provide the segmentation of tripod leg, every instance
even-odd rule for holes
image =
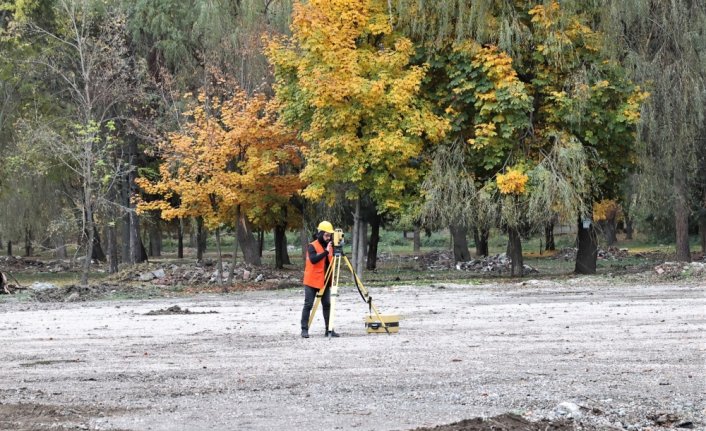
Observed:
[[[369,309],[373,312],[383,328],[387,332],[388,336],[390,333],[388,328],[376,308],[372,303],[372,299],[370,298],[368,290],[364,286],[359,278],[355,272],[350,262],[346,256],[343,256],[345,260],[347,265],[353,276],[356,286],[364,301],[369,304]]]
[[[335,307],[337,299],[340,273],[341,260],[341,256],[334,256],[333,265],[332,264],[333,270],[332,281],[330,297],[330,308],[328,324],[327,330],[327,334],[329,334],[333,331],[334,325],[333,325],[335,313]]]
[[[323,296],[331,278],[333,273],[333,265],[329,265],[329,266],[325,275],[324,286],[321,290],[320,288],[316,296],[316,298],[311,311],[309,317],[307,328],[311,328],[318,306]]]

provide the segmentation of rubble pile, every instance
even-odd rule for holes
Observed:
[[[706,277],[706,262],[693,262],[689,263],[681,262],[663,262],[665,263],[655,266],[654,270],[657,275],[668,278],[680,278],[688,276],[701,277]]]
[[[153,264],[149,263],[131,267],[127,266],[121,271],[112,277],[121,282],[142,282],[166,286],[219,284],[219,272],[218,267],[213,261],[205,261],[197,264],[192,263],[176,264]],[[301,284],[301,272],[286,273],[282,271],[273,271],[266,268],[251,267],[244,265],[237,265],[234,269],[233,279],[237,282],[251,284],[262,283],[270,287],[279,288],[295,287]],[[231,264],[224,262],[220,280],[225,283],[228,278]]]
[[[608,247],[608,250],[598,248],[597,255],[598,259],[611,260],[617,260],[627,258],[629,257],[629,250],[626,248]],[[558,260],[562,259],[565,261],[571,261],[575,260],[578,248],[573,247],[567,247],[556,252],[552,257],[553,259]]]
[[[455,269],[461,271],[474,272],[495,275],[506,275],[510,274],[511,259],[503,253],[492,256],[484,257],[464,262],[454,262],[453,252],[449,251],[434,251],[423,255],[395,256],[383,253],[379,257],[379,261],[389,262],[396,259],[408,264],[412,263],[419,269],[427,271],[446,271],[451,269]],[[536,269],[528,265],[524,265],[524,274],[539,273]]]
[[[629,257],[629,252],[627,248],[610,247],[606,250],[600,249],[598,251],[598,258],[601,259],[615,260],[622,259]]]
[[[505,253],[501,253],[494,256],[490,256],[478,259],[473,259],[466,262],[458,262],[455,266],[457,270],[484,273],[499,274],[510,274],[511,260]],[[539,271],[527,264],[523,265],[524,270],[524,274],[538,273]]]
[[[551,258],[557,260],[563,259],[565,261],[571,261],[575,260],[577,252],[577,248],[573,247],[568,247],[560,250],[555,253]]]

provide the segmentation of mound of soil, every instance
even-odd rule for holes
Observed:
[[[211,314],[218,313],[215,311],[193,312],[187,308],[183,309],[178,306],[179,305],[174,305],[165,309],[152,310],[144,314],[147,315],[171,315],[194,314]]]
[[[506,414],[490,418],[479,418],[469,419],[450,424],[436,426],[432,428],[418,428],[412,431],[571,431],[579,430],[591,431],[596,429],[592,427],[588,428],[584,426],[579,427],[574,421],[563,420],[551,421],[547,420],[543,420],[536,422],[531,422],[520,416],[513,414]]]
[[[65,406],[31,403],[18,403],[0,404],[0,429],[19,431],[65,430],[72,429],[78,430],[91,429],[91,420],[97,417],[100,418],[123,412],[123,409],[93,406]],[[117,429],[113,431],[121,431]]]

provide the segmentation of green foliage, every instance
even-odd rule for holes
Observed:
[[[641,102],[647,95],[627,79],[621,66],[601,56],[600,47],[603,35],[589,28],[580,16],[554,2],[535,5],[517,1],[500,6],[491,2],[478,2],[486,8],[474,7],[486,17],[486,28],[499,28],[510,22],[512,47],[508,49],[502,38],[494,40],[504,51],[480,37],[480,30],[466,34],[464,42],[449,40],[444,44],[437,40],[422,45],[432,67],[427,81],[428,93],[451,118],[454,137],[468,142],[471,148],[454,150],[465,152],[463,166],[457,164],[449,175],[449,168],[433,169],[425,186],[428,198],[449,192],[432,183],[456,176],[463,183],[468,176],[484,194],[465,193],[494,202],[496,210],[476,212],[476,216],[495,212],[497,223],[508,226],[541,226],[558,214],[570,220],[590,206],[584,204],[587,197],[614,194],[634,162],[635,131]],[[421,12],[433,23],[443,14],[421,1]],[[452,203],[442,206],[441,213],[453,214],[446,218],[459,219],[461,212],[452,209]],[[462,211],[472,218],[470,224],[486,224],[486,219],[475,217],[473,211]],[[407,22],[415,35],[413,23],[424,19],[417,16]],[[448,34],[448,27],[437,29],[432,27],[426,30]],[[474,198],[473,207],[487,207]],[[473,33],[482,40],[473,40]]]

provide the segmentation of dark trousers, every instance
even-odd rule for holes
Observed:
[[[301,329],[308,329],[308,323],[310,315],[316,296],[319,292],[319,290],[308,286],[304,286],[305,299],[301,319]],[[326,329],[328,331],[328,326],[330,311],[330,287],[325,289],[321,301]]]

